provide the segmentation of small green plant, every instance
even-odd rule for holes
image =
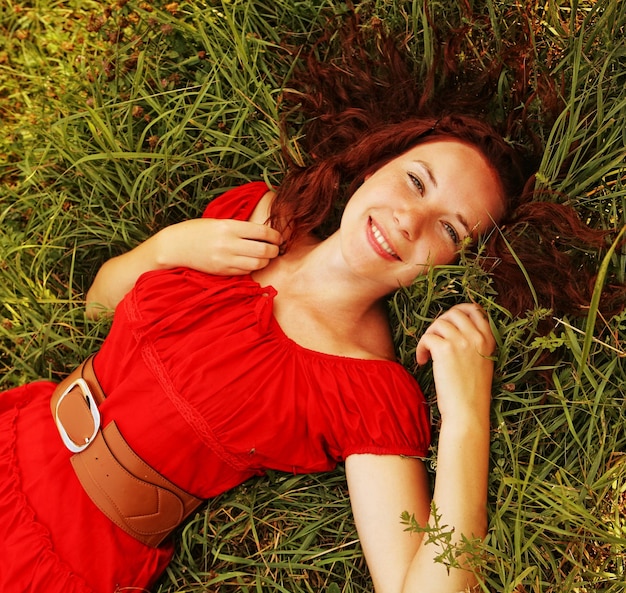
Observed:
[[[480,564],[480,540],[471,540],[461,535],[461,541],[457,543],[453,542],[454,529],[441,524],[441,516],[438,512],[434,502],[431,502],[431,512],[432,522],[426,525],[420,525],[412,514],[406,512],[401,515],[401,522],[407,526],[407,530],[423,535],[423,545],[435,545],[442,551],[435,556],[435,561],[444,564],[448,570],[462,567],[459,558],[463,557],[470,566],[477,568]]]

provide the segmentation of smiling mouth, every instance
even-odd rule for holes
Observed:
[[[370,217],[370,227],[372,231],[373,236],[380,248],[392,257],[396,259],[400,259],[397,253],[395,253],[381,232]]]

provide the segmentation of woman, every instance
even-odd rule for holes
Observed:
[[[498,173],[477,146],[445,135],[431,140],[419,124],[415,146],[380,166],[373,162],[345,209],[340,229],[323,241],[310,234],[298,236],[284,255],[278,256],[281,235],[265,225],[274,196],[262,183],[250,184],[217,199],[206,210],[213,220],[189,221],[163,231],[137,249],[104,265],[87,297],[91,308],[98,302],[117,310],[111,332],[94,361],[94,370],[107,399],[99,407],[103,428],[114,422],[133,452],[173,483],[199,498],[208,498],[268,468],[299,472],[325,470],[344,458],[356,521],[375,584],[379,591],[411,590],[427,582],[430,590],[458,590],[471,581],[468,573],[434,564],[435,546],[420,546],[420,536],[406,532],[398,517],[407,510],[425,524],[431,511],[428,484],[422,461],[429,443],[427,411],[416,384],[396,362],[381,299],[436,264],[453,261],[464,237],[488,231],[503,213],[505,196]],[[109,591],[128,586],[148,586],[167,563],[172,546],[149,547],[126,533],[92,503],[70,466],[73,453],[64,446],[48,408],[53,385],[41,382],[3,394],[3,424],[16,453],[6,469],[22,477],[5,486],[3,516],[3,591],[42,587],[39,578],[45,579],[47,590]],[[443,522],[469,538],[484,536],[488,445],[488,418],[494,341],[487,320],[479,307],[467,303],[444,314],[422,338],[417,353],[420,364],[433,358],[442,421],[439,474],[434,500]],[[207,266],[211,272],[253,271],[249,274],[218,277],[197,271],[198,242],[217,224],[246,236],[224,251],[225,261]],[[168,269],[146,273],[134,284],[138,273],[161,265]],[[263,385],[249,402],[251,384]],[[241,264],[239,249],[253,257]],[[246,221],[215,221],[226,216]],[[135,284],[118,306],[119,297]]]
[[[208,206],[204,218],[169,227],[129,253],[103,265],[86,299],[91,314],[115,308],[112,330],[94,359],[88,386],[94,398],[80,400],[96,430],[81,444],[68,420],[63,404],[83,389],[80,383],[35,383],[3,393],[0,402],[0,518],[0,584],[3,591],[111,591],[150,586],[167,565],[172,548],[167,529],[154,528],[151,507],[160,518],[163,489],[185,501],[170,529],[203,498],[212,497],[267,469],[300,472],[324,471],[344,460],[358,530],[377,591],[459,591],[475,581],[464,560],[451,570],[433,560],[440,548],[423,544],[420,534],[407,532],[398,517],[407,510],[423,526],[431,519],[431,498],[423,462],[429,443],[428,413],[416,382],[396,363],[383,304],[384,297],[435,265],[455,260],[466,238],[475,240],[515,213],[525,181],[514,152],[491,128],[471,117],[419,117],[378,125],[334,145],[317,142],[311,167],[292,169],[275,195],[262,183],[252,183],[223,195]],[[416,353],[419,365],[432,359],[441,423],[435,488],[432,499],[441,524],[454,529],[453,542],[485,535],[490,393],[494,340],[488,320],[478,305],[462,304],[441,315],[421,338]],[[161,481],[153,502],[144,496],[108,495],[108,471],[100,471],[94,447],[114,435],[143,470],[121,479]],[[339,227],[324,232],[332,207],[349,195]],[[106,397],[95,406],[99,386]]]

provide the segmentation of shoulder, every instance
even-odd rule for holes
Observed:
[[[274,201],[276,194],[272,189],[265,191],[253,210],[249,218],[249,221],[264,225],[268,220],[270,216],[271,205]]]
[[[258,210],[256,216],[260,216],[265,210],[269,211],[271,205],[273,192],[271,192],[265,182],[259,181],[254,181],[228,190],[222,193],[214,199],[209,202],[204,211],[202,216],[205,218],[217,218],[245,220],[250,220],[254,213]],[[271,195],[266,197],[266,193]]]

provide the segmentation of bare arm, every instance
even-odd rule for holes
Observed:
[[[421,365],[432,357],[438,404],[442,420],[439,439],[436,480],[433,498],[440,522],[447,530],[454,529],[453,542],[459,542],[462,536],[483,538],[487,527],[486,507],[489,446],[489,409],[493,364],[489,358],[494,346],[494,340],[483,311],[474,305],[459,305],[440,317],[421,338],[416,354]],[[404,510],[414,515],[419,524],[434,523],[430,514],[430,501],[425,471],[420,461],[389,456],[353,455],[346,460],[346,469],[356,523],[377,592],[457,593],[476,583],[472,573],[462,568],[448,570],[444,564],[435,562],[435,558],[443,550],[436,544],[422,544],[422,535],[404,532],[399,517]]]
[[[282,241],[280,233],[263,223],[273,196],[269,191],[262,199],[249,221],[221,219],[192,219],[165,228],[129,252],[108,260],[99,270],[86,298],[87,315],[94,318],[104,312],[114,310],[126,293],[130,291],[141,274],[150,270],[167,269],[182,266],[213,274],[230,275],[245,274],[264,267],[270,260],[278,255],[279,246]]]

